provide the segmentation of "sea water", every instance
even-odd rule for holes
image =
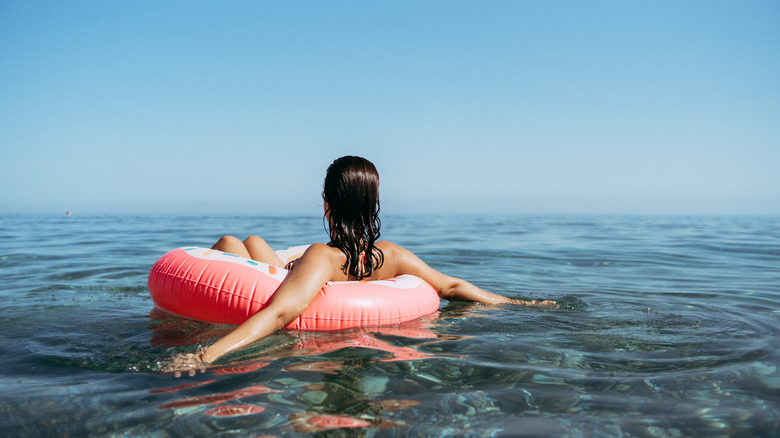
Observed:
[[[554,299],[561,303],[557,310],[508,305],[497,307],[442,301],[439,313],[409,324],[376,329],[326,333],[279,332],[225,358],[206,373],[178,378],[159,371],[169,356],[192,351],[228,333],[232,327],[189,320],[155,309],[147,289],[147,272],[157,257],[179,246],[209,246],[223,234],[263,236],[275,248],[328,240],[320,217],[71,216],[2,215],[0,223],[0,436],[247,436],[309,434],[376,436],[779,436],[780,419],[780,217],[627,216],[384,216],[382,236],[410,249],[436,269],[471,281],[484,289],[519,299]]]

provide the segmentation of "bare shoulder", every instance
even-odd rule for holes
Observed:
[[[401,247],[389,241],[379,241],[375,243],[375,246],[381,250],[385,253],[389,252],[393,253],[396,249],[401,248]]]
[[[334,281],[343,280],[344,274],[341,269],[344,262],[344,256],[339,249],[320,243],[315,243],[310,246],[296,264],[292,272],[303,275],[310,275],[315,272],[321,272],[326,274],[328,281]]]
[[[410,252],[409,251],[398,245],[389,241],[380,241],[376,242],[375,246],[380,249],[383,253],[386,263],[394,264],[401,263],[406,258],[406,254]]]
[[[393,276],[403,274],[411,274],[420,276],[421,272],[425,267],[424,263],[410,251],[398,245],[388,241],[380,241],[375,245],[383,252],[386,271],[383,274]]]
[[[312,243],[306,250],[306,252],[313,251],[317,252],[335,249],[335,248],[329,246],[323,243]]]
[[[307,248],[302,257],[317,258],[327,258],[338,257],[341,251],[336,248],[327,245],[322,243],[314,243]]]
[[[377,246],[385,253],[385,264],[382,268],[380,275],[384,278],[406,274],[410,274],[420,278],[427,282],[442,296],[443,291],[451,288],[455,279],[444,274],[432,268],[411,251],[390,242],[378,242]]]
[[[331,247],[322,243],[315,243],[310,246],[306,250],[301,258],[301,261],[308,261],[309,263],[316,262],[320,264],[336,265],[343,262],[343,254],[339,249]]]

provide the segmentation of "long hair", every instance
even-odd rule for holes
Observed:
[[[381,221],[378,216],[380,210],[379,195],[379,175],[374,165],[364,158],[353,156],[345,156],[337,159],[328,167],[323,187],[323,199],[328,203],[329,230],[331,245],[340,249],[347,257],[342,269],[347,275],[359,280],[372,275],[384,263],[384,256],[381,250],[375,247],[375,243],[380,236]],[[366,258],[360,257],[362,252]]]

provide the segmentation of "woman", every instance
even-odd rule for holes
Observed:
[[[412,274],[425,280],[435,289],[440,297],[450,300],[465,300],[488,304],[510,303],[531,306],[554,307],[555,301],[519,301],[485,291],[463,280],[445,275],[430,267],[408,250],[386,241],[377,241],[380,235],[379,204],[379,178],[377,170],[371,162],[361,157],[346,156],[336,160],[328,167],[323,189],[324,213],[329,225],[330,244],[312,244],[299,259],[285,265],[264,240],[257,236],[251,236],[243,241],[231,236],[222,237],[212,248],[291,270],[273,296],[269,305],[212,345],[195,353],[178,355],[167,369],[173,371],[188,371],[192,374],[227,353],[245,346],[279,330],[301,314],[315,298],[326,282],[369,279],[374,280],[389,278],[404,274]]]

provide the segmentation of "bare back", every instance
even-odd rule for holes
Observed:
[[[439,292],[447,287],[453,278],[447,276],[431,268],[411,252],[389,241],[378,241],[375,246],[383,252],[384,260],[382,266],[375,270],[371,276],[364,279],[369,280],[381,280],[404,274],[409,274],[417,276],[429,283]],[[338,248],[331,248],[330,256],[339,268],[334,270],[334,277],[330,281],[344,281],[353,280],[340,268],[344,265],[346,258]]]

